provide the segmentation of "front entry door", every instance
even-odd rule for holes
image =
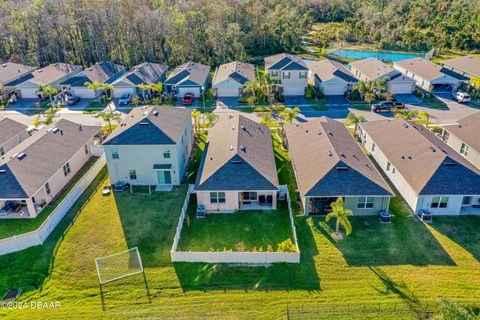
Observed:
[[[170,184],[172,183],[171,178],[171,172],[168,170],[164,170],[166,171],[159,171],[157,172],[157,176],[158,184],[161,185]]]

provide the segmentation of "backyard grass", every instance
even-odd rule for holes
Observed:
[[[395,212],[393,224],[383,226],[374,218],[352,217],[353,233],[342,243],[334,242],[329,235],[334,222],[325,224],[322,218],[295,218],[301,253],[301,264],[276,264],[269,267],[249,267],[230,265],[195,263],[170,263],[169,252],[186,189],[182,187],[170,193],[155,193],[151,196],[116,193],[106,197],[101,195],[101,187],[107,178],[104,171],[79,201],[44,245],[1,257],[0,292],[20,287],[26,292],[19,297],[23,301],[61,301],[61,308],[54,310],[25,309],[17,310],[0,309],[0,314],[9,319],[69,318],[74,319],[193,318],[286,319],[287,307],[315,304],[330,309],[336,305],[350,303],[347,318],[382,319],[399,318],[391,314],[354,314],[365,305],[383,304],[392,306],[396,303],[405,304],[414,310],[423,303],[436,301],[437,297],[447,297],[467,306],[478,306],[480,302],[480,264],[478,260],[480,219],[471,217],[435,218],[431,225],[426,225],[408,217],[404,211]],[[151,303],[141,275],[108,284],[103,287],[103,299],[106,311],[102,311],[102,303],[93,259],[135,246],[139,247],[144,264]],[[397,208],[404,208],[399,202],[393,202]]]
[[[196,218],[196,201],[195,196],[191,196],[187,213],[188,217],[185,221],[183,228],[178,250],[183,251],[255,251],[255,250],[266,251],[269,246],[276,252],[278,244],[288,239],[293,239],[289,216],[287,207],[285,203],[281,204],[277,210],[254,211],[242,210],[229,214],[210,214],[207,218],[201,219]],[[238,250],[241,242],[245,249]]]
[[[312,105],[310,106],[313,110],[318,111],[326,111],[330,108],[328,106],[322,105]]]
[[[45,207],[35,219],[0,219],[0,239],[6,238],[35,230],[40,226],[55,209],[58,205],[67,195],[75,185],[88,171],[95,163],[98,159],[98,157],[92,157],[80,170],[73,178],[71,182],[59,196],[47,205]]]

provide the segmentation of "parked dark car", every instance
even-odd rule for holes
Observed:
[[[379,112],[389,112],[393,110],[391,109],[405,109],[405,105],[404,104],[400,102],[384,101],[382,102],[380,102],[371,106],[371,110],[374,112],[378,113]]]
[[[119,105],[127,105],[131,102],[131,98],[132,98],[131,94],[125,94],[121,96],[119,100]]]
[[[192,93],[186,93],[183,98],[183,104],[186,105],[192,105],[194,100],[194,94]]]
[[[81,98],[77,96],[70,96],[67,100],[67,105],[72,106],[78,104],[80,102]]]

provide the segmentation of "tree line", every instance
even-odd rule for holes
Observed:
[[[307,2],[283,0],[144,0],[17,0],[0,2],[0,59],[42,66],[59,61],[87,66],[98,61],[108,60],[130,66],[146,61],[161,62],[174,66],[190,60],[211,65],[216,65],[236,59],[251,61],[270,54],[301,49],[301,37],[309,28],[313,20],[313,12]]]

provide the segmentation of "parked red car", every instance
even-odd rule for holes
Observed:
[[[192,105],[194,100],[194,97],[193,93],[186,93],[183,98],[183,104],[186,105]]]

